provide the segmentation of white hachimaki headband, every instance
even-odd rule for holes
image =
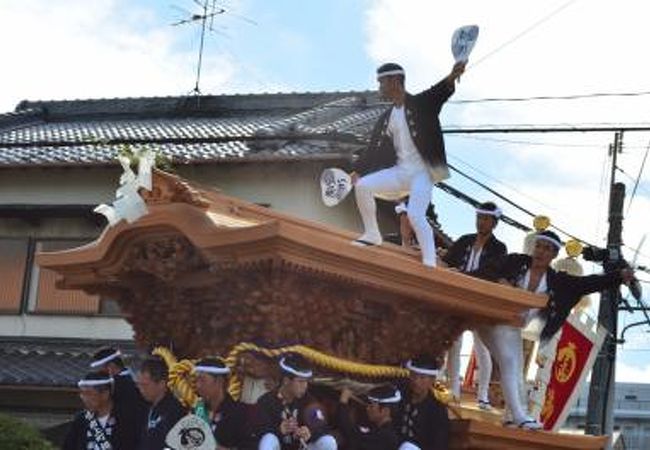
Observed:
[[[292,374],[298,377],[305,378],[310,378],[313,376],[313,372],[310,370],[303,371],[295,369],[296,368],[291,367],[285,363],[285,359],[284,357],[280,360],[279,364],[282,370]]]
[[[561,242],[551,237],[541,234],[536,235],[536,240],[543,240],[551,243],[559,249],[561,249],[563,245],[562,244]]]
[[[438,376],[440,372],[439,370],[435,369],[427,369],[415,366],[413,364],[411,360],[408,360],[406,364],[406,368],[411,371],[419,374],[431,376]]]
[[[208,373],[214,375],[226,375],[230,373],[230,368],[226,366],[222,367],[202,365],[199,365],[194,368],[195,372],[199,372]]]
[[[402,398],[399,390],[396,390],[394,395],[392,397],[386,398],[380,398],[371,396],[367,396],[367,399],[372,402],[383,404],[396,403],[400,402]]]
[[[80,380],[77,384],[78,388],[89,387],[93,387],[105,385],[112,384],[114,383],[114,379],[111,377],[107,377],[109,378],[99,379],[86,379]]]
[[[497,219],[501,217],[502,213],[501,209],[499,208],[494,209],[496,210],[488,210],[477,208],[475,210],[476,214],[487,215],[493,216],[493,217],[497,218]]]
[[[91,362],[90,366],[91,368],[95,368],[103,365],[121,356],[122,356],[122,354],[119,349],[114,352],[114,353],[103,358],[102,359]]]
[[[390,70],[377,73],[377,79],[379,79],[383,77],[397,75],[405,75],[405,71],[402,69],[392,69],[394,70]]]

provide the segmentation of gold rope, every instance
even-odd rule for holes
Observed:
[[[253,351],[268,357],[275,358],[287,353],[298,353],[313,363],[323,368],[333,371],[366,378],[405,378],[409,376],[409,370],[400,367],[360,363],[329,355],[303,345],[295,345],[271,349],[258,346],[252,343],[240,343],[230,351],[224,361],[231,371],[228,387],[229,394],[235,399],[239,399],[243,384],[235,369],[239,355],[244,352]],[[159,347],[153,352],[162,356],[168,365],[170,374],[168,384],[185,404],[191,406],[195,404],[198,398],[192,388],[193,382],[189,380],[193,375],[193,363],[188,360],[177,362],[169,350]],[[437,400],[448,405],[452,399],[451,394],[442,383],[436,382],[433,391]]]

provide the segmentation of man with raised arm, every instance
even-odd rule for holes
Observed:
[[[449,177],[442,132],[438,116],[443,105],[455,90],[455,82],[464,71],[466,62],[455,63],[450,74],[432,87],[416,95],[409,94],[405,88],[405,70],[396,63],[385,63],[376,70],[380,96],[392,104],[379,118],[372,133],[370,144],[355,162],[352,176],[357,204],[364,226],[364,232],[353,244],[362,246],[380,245],[383,241],[377,222],[375,196],[379,193],[408,193],[410,197],[407,213],[422,251],[422,261],[425,266],[436,267],[436,255],[433,231],[426,219],[425,213],[431,199],[433,185]]]

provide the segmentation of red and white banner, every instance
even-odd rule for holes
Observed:
[[[583,316],[581,321],[580,314],[571,314],[559,333],[559,340],[555,339],[545,348],[540,348],[538,359],[552,361],[552,364],[545,364],[539,369],[536,383],[539,397],[544,399],[539,406],[539,416],[545,430],[556,431],[563,425],[571,409],[577,400],[580,389],[593,365],[607,332],[600,326],[595,332],[595,325],[594,321]]]

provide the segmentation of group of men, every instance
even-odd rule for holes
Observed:
[[[443,105],[454,92],[456,82],[464,72],[466,62],[456,62],[448,76],[432,87],[416,95],[409,94],[405,88],[405,71],[399,64],[386,63],[377,69],[379,93],[391,105],[377,120],[368,146],[357,157],[351,177],[355,190],[356,201],[365,231],[353,244],[359,246],[380,246],[383,240],[377,222],[375,196],[409,195],[407,207],[395,209],[402,214],[400,228],[402,235],[414,234],[421,252],[422,264],[427,267],[443,266],[472,275],[549,296],[546,307],[528,312],[522,319],[522,326],[534,320],[540,324],[540,341],[547,342],[559,330],[572,309],[583,295],[628,283],[634,296],[640,296],[640,289],[631,269],[625,266],[610,273],[580,277],[554,271],[550,265],[563,245],[560,238],[550,230],[537,234],[532,255],[507,254],[506,246],[492,234],[502,213],[494,203],[483,203],[476,210],[476,233],[463,236],[457,240],[440,260],[436,248],[433,229],[426,217],[434,184],[449,177],[444,142],[438,115]],[[491,353],[499,367],[503,392],[508,412],[505,422],[525,429],[539,429],[542,425],[526,413],[523,385],[522,327],[497,325],[480,327],[473,331],[479,370],[478,404],[483,410],[491,407],[487,396],[492,367]],[[452,391],[457,398],[460,394],[459,373],[460,339],[450,349],[448,360]]]
[[[157,450],[167,448],[166,438],[176,423],[188,413],[192,412],[207,424],[219,449],[300,450],[331,450],[343,446],[349,449],[447,450],[448,446],[449,424],[446,408],[436,400],[431,389],[441,369],[436,361],[417,357],[406,363],[411,375],[406,386],[381,385],[369,391],[362,400],[343,389],[335,417],[328,417],[319,403],[307,391],[314,372],[300,355],[288,355],[279,360],[280,381],[278,387],[260,397],[255,405],[245,405],[230,397],[226,388],[230,370],[219,357],[202,359],[196,366],[196,389],[201,399],[190,412],[169,392],[167,367],[163,359],[152,357],[143,362],[136,377],[125,368],[118,349],[104,349],[96,354],[91,365],[94,370],[78,382],[85,410],[76,416],[63,446],[63,450]],[[421,250],[423,264],[428,267],[441,266],[548,296],[547,307],[529,312],[521,321],[539,320],[542,324],[540,340],[547,341],[559,330],[570,311],[583,295],[634,281],[632,270],[625,268],[607,274],[576,277],[554,271],[550,265],[562,246],[559,236],[549,230],[537,235],[532,255],[507,254],[506,246],[492,234],[502,213],[494,203],[483,203],[476,210],[476,233],[460,237],[441,258],[437,255],[433,231],[425,215],[430,203],[432,187],[449,176],[438,113],[454,91],[456,82],[465,69],[465,62],[455,64],[450,74],[428,90],[413,96],[405,91],[405,70],[396,63],[383,64],[377,71],[380,93],[392,106],[378,119],[368,147],[357,160],[352,175],[357,203],[365,231],[353,244],[363,246],[381,245],[383,239],[377,223],[375,196],[384,192],[409,194],[409,200],[402,220],[411,227]],[[536,429],[542,426],[527,414],[523,395],[521,326],[493,325],[473,329],[479,365],[479,386],[477,398],[480,407],[489,409],[488,388],[493,356],[500,369],[503,392],[509,414],[506,421],[521,428]],[[455,342],[448,357],[452,392],[459,397],[459,342]],[[350,405],[353,398],[365,405],[365,418],[358,420],[358,410]],[[192,436],[180,436],[187,441]]]
[[[75,416],[63,445],[63,450],[161,450],[170,448],[170,434],[178,433],[182,448],[193,448],[191,430],[176,426],[190,412],[205,423],[212,434],[217,450],[335,450],[340,447],[352,450],[374,449],[379,450],[446,450],[448,445],[449,425],[446,407],[435,399],[432,389],[439,371],[438,360],[419,357],[407,362],[411,377],[401,389],[388,384],[371,389],[363,398],[355,397],[347,388],[342,391],[338,405],[333,412],[325,413],[321,403],[307,391],[314,373],[308,361],[298,354],[287,354],[278,361],[280,376],[278,386],[259,397],[254,405],[244,404],[232,398],[227,392],[227,382],[230,371],[221,358],[204,358],[195,365],[196,381],[195,387],[200,399],[192,409],[185,408],[168,389],[168,370],[165,361],[158,357],[149,357],[142,362],[136,375],[126,369],[119,349],[105,348],[96,353],[91,364],[92,369],[78,384],[79,394],[85,409]],[[352,397],[366,408],[367,419],[355,420],[350,401]]]

